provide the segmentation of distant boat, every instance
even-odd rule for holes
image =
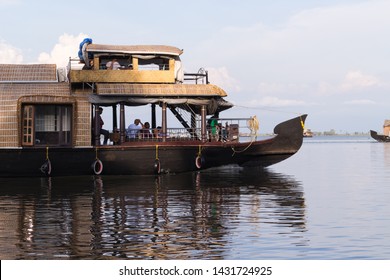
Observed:
[[[378,134],[376,131],[370,130],[370,133],[371,137],[379,142],[390,142],[390,137],[382,134]]]
[[[313,132],[309,129],[305,129],[303,132],[303,137],[313,137]]]
[[[383,126],[383,134],[379,134],[375,131],[374,130],[370,130],[370,133],[371,137],[379,142],[390,142],[390,120],[385,120]]]

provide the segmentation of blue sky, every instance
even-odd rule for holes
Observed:
[[[256,114],[260,121],[260,132],[270,132],[276,123],[301,113],[309,113],[306,126],[317,132],[334,129],[338,132],[367,132],[371,129],[381,130],[384,119],[390,118],[390,16],[390,1],[376,0],[355,1],[345,0],[289,1],[285,0],[253,1],[177,1],[173,0],[159,1],[105,1],[103,5],[96,1],[0,0],[0,63],[56,63],[63,66],[69,57],[76,57],[79,42],[88,35],[95,43],[110,44],[160,44],[171,45],[184,49],[182,60],[186,71],[193,72],[203,67],[209,71],[210,81],[224,88],[229,95],[228,99],[238,106],[231,113],[236,117],[248,117]],[[222,118],[231,116],[223,113]]]

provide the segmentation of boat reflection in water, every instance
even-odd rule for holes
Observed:
[[[286,258],[282,247],[294,247],[305,246],[307,242],[304,237],[305,227],[305,201],[302,186],[291,176],[250,168],[227,168],[222,169],[163,176],[76,177],[31,179],[2,179],[2,188],[0,192],[0,224],[6,225],[0,231],[1,259],[227,259]]]

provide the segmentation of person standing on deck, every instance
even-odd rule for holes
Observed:
[[[99,120],[99,124],[100,134],[104,136],[104,138],[103,145],[107,145],[107,143],[109,136],[109,131],[102,128],[104,124],[104,122],[101,117],[102,111],[103,113],[103,108],[101,107],[99,107],[99,114],[98,116]]]
[[[213,141],[218,141],[219,139],[219,132],[218,121],[219,115],[220,114],[216,113],[208,120],[208,126],[210,139],[208,140]]]

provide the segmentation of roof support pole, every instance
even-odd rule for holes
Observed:
[[[112,114],[113,124],[113,132],[116,132],[118,130],[117,115],[117,104],[116,104],[112,106],[112,112],[113,116]]]
[[[207,136],[206,121],[207,113],[206,109],[206,105],[202,105],[201,108],[201,137],[203,142],[207,141]]]
[[[151,120],[152,124],[151,124],[153,129],[156,128],[156,106],[153,102],[153,104],[151,104]]]
[[[167,105],[164,101],[162,104],[162,141],[164,142],[166,141],[167,131]]]
[[[120,143],[124,143],[126,139],[125,128],[125,113],[124,102],[120,103]]]

